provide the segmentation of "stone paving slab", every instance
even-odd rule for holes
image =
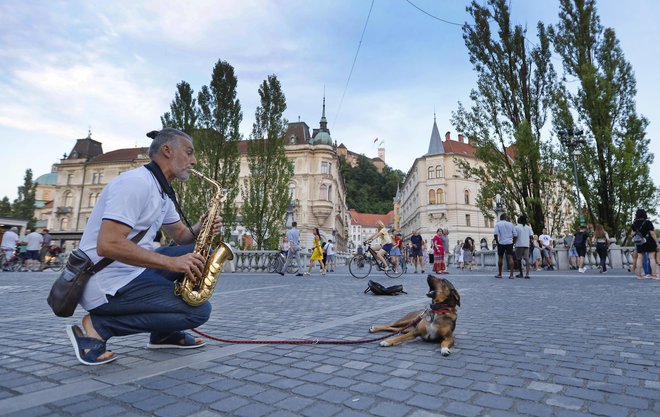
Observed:
[[[492,271],[459,272],[452,269],[448,277],[463,296],[455,336],[457,344],[449,357],[441,357],[438,345],[417,340],[385,349],[376,343],[346,345],[228,344],[211,341],[202,349],[190,351],[145,350],[146,334],[111,339],[108,345],[120,358],[105,366],[87,367],[78,364],[64,330],[65,323],[79,323],[83,310],[70,319],[56,318],[44,301],[56,273],[0,273],[0,415],[29,416],[267,416],[350,416],[417,417],[452,416],[660,416],[660,281],[635,279],[629,272],[611,271],[606,276],[592,270],[584,274],[554,271],[534,273],[532,280],[495,280]],[[275,340],[283,339],[358,340],[374,338],[367,330],[372,324],[393,321],[407,312],[427,306],[425,275],[409,274],[394,280],[375,272],[369,277],[387,286],[402,282],[408,295],[381,297],[363,294],[367,281],[352,278],[344,267],[333,274],[308,278],[256,273],[223,273],[212,300],[214,309],[210,321],[199,330],[224,339]]]

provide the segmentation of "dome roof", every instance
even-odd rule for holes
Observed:
[[[332,145],[332,139],[329,133],[324,131],[319,131],[313,140],[313,144],[317,144]]]
[[[57,174],[56,172],[52,172],[50,173],[44,174],[38,177],[34,182],[40,185],[51,185],[53,186],[57,184]]]

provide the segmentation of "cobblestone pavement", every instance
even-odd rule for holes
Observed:
[[[63,328],[68,323],[78,323],[83,313],[80,309],[72,319],[59,319],[51,313],[44,299],[57,273],[0,273],[0,415],[31,416],[223,416],[270,417],[303,416],[315,417],[346,416],[420,417],[443,416],[659,416],[660,408],[660,281],[636,279],[625,271],[611,271],[607,276],[596,273],[536,272],[530,280],[495,280],[492,270],[460,273],[452,269],[449,277],[463,298],[455,335],[457,344],[449,357],[442,357],[438,345],[417,340],[385,349],[376,343],[345,345],[224,344],[212,341],[197,351],[146,350],[146,334],[110,339],[109,346],[120,358],[109,365],[90,367],[79,365]],[[223,273],[212,300],[214,310],[210,321],[199,330],[226,339],[304,339],[357,340],[375,337],[367,331],[372,324],[392,321],[407,312],[428,306],[426,279],[420,274],[409,274],[393,280],[377,272],[368,277],[389,286],[401,282],[408,294],[394,297],[378,297],[362,293],[368,281],[353,279],[345,269],[325,276],[301,277],[251,273]]]

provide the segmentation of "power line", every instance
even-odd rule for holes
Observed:
[[[333,129],[338,119],[339,115],[349,83],[355,66],[360,49],[366,30],[369,20],[375,1],[376,0],[372,0],[369,12],[365,22],[364,26],[358,46],[354,58],[349,74],[339,105],[335,118],[333,122]]]
[[[421,12],[427,15],[432,18],[448,24],[459,26],[463,26],[463,24],[453,22],[443,19],[431,14],[428,12],[422,9],[413,3],[409,0],[406,0],[407,2],[408,3],[417,9]]]

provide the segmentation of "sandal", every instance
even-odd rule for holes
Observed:
[[[164,338],[157,341],[154,340],[153,335],[150,337],[150,341],[147,345],[147,348],[152,349],[163,349],[167,348],[182,349],[192,349],[201,347],[205,345],[204,341],[197,342],[197,339],[191,335],[182,331],[174,332]]]
[[[85,337],[83,331],[76,325],[70,325],[66,327],[66,331],[72,344],[74,351],[79,362],[84,365],[91,365],[89,366],[99,365],[111,362],[117,359],[116,354],[103,360],[96,360],[106,352],[106,342],[95,338]],[[88,350],[86,354],[84,350]]]

